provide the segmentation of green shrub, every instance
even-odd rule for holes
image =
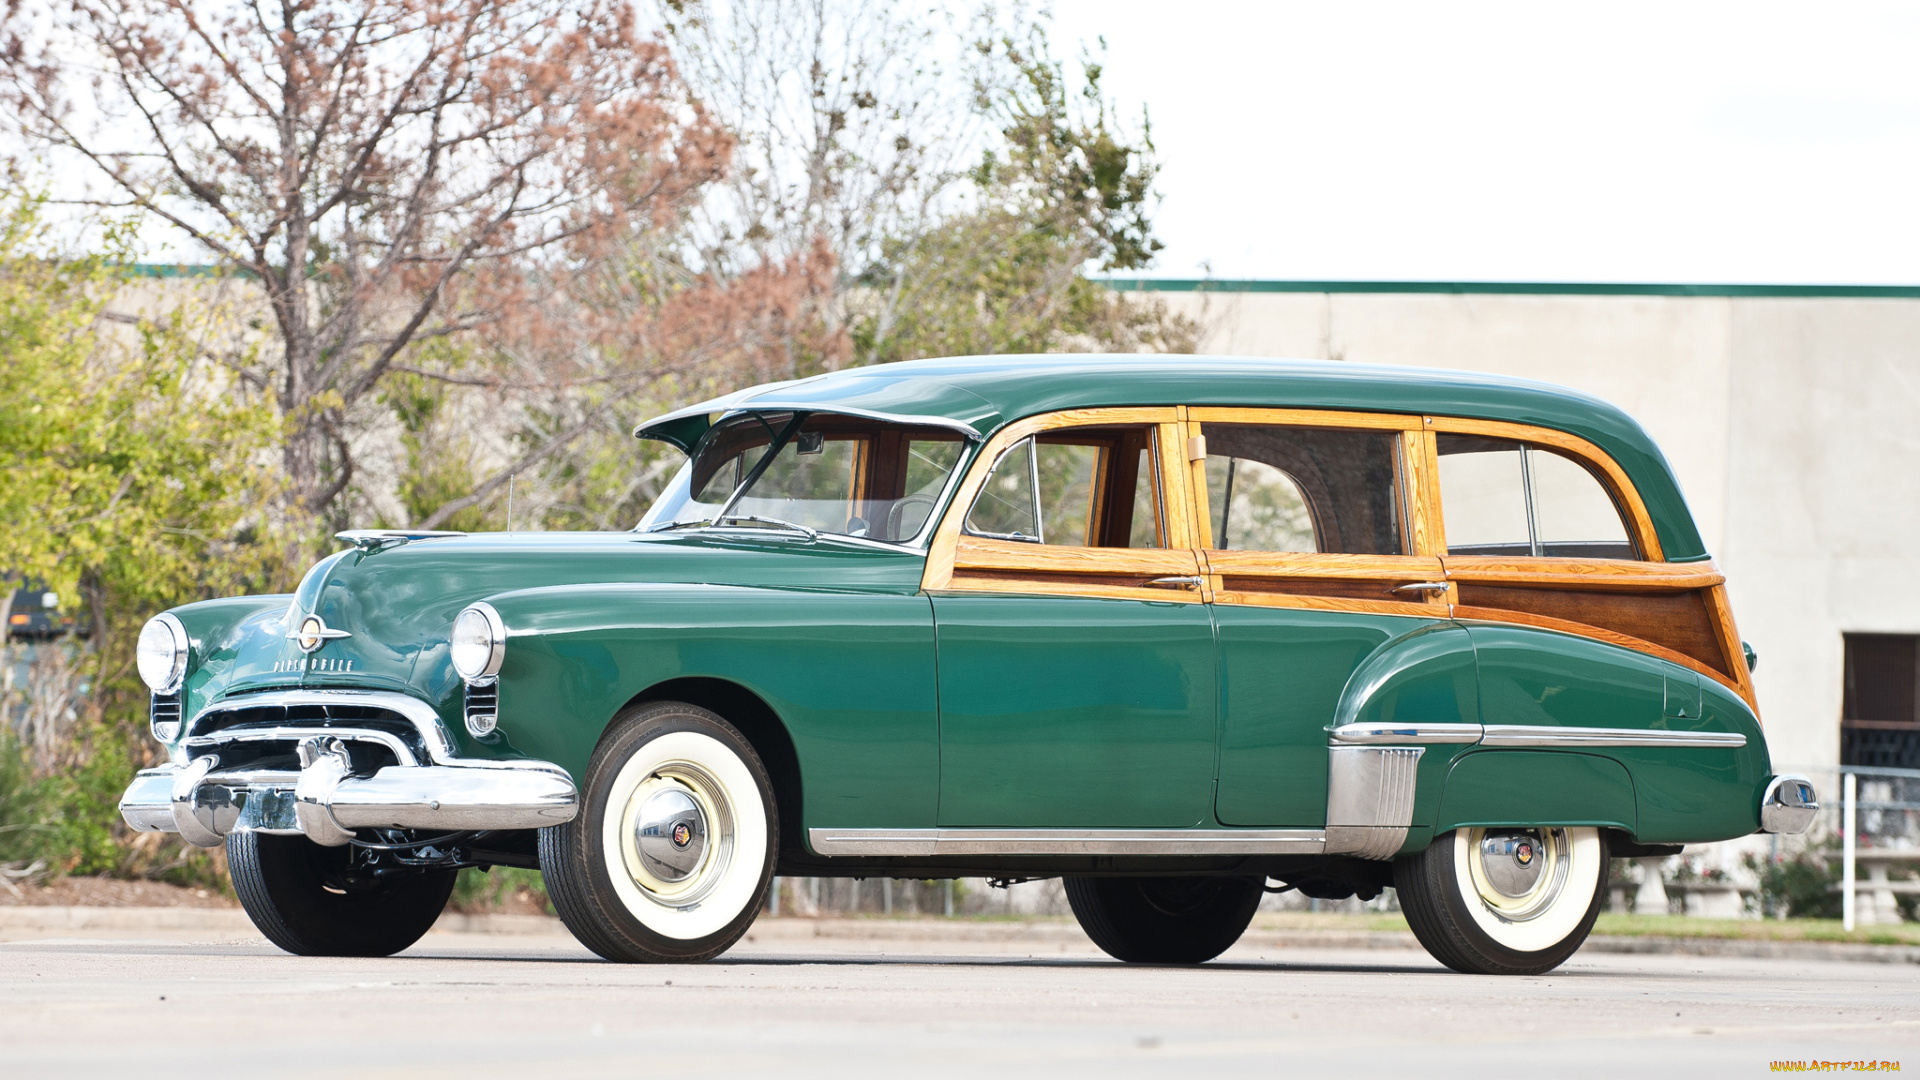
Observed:
[[[473,868],[461,870],[450,902],[454,909],[470,913],[485,913],[536,902],[547,914],[554,914],[541,873],[536,870],[507,867],[494,867],[487,871]]]
[[[1842,898],[1833,888],[1840,881],[1841,871],[1837,839],[1829,839],[1791,855],[1765,860],[1748,855],[1745,862],[1759,877],[1762,913],[1769,917],[1819,918],[1836,919],[1842,916]]]

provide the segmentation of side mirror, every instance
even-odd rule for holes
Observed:
[[[1757,653],[1749,643],[1742,641],[1741,645],[1744,654],[1746,665],[1750,673],[1754,671],[1757,666]]]

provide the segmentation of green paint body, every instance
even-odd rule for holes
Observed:
[[[1426,618],[1169,602],[921,593],[925,553],[835,540],[709,532],[659,534],[483,534],[343,552],[316,565],[294,594],[208,601],[175,609],[191,636],[187,716],[231,695],[262,689],[343,688],[398,691],[433,704],[460,755],[551,760],[579,778],[607,725],[621,709],[679,679],[717,680],[755,695],[783,725],[800,768],[802,827],[1319,827],[1326,822],[1328,728],[1350,722],[1522,724],[1742,732],[1747,747],[1544,751],[1433,744],[1422,757],[1408,852],[1456,825],[1586,824],[1622,827],[1649,843],[1717,840],[1753,832],[1771,764],[1754,714],[1725,688],[1670,663],[1584,638],[1523,627]],[[1615,456],[1646,500],[1671,562],[1707,556],[1663,457],[1637,425],[1614,407],[1556,388],[1467,374],[1227,359],[1017,357],[924,362],[848,372],[761,392],[878,412],[937,412],[986,434],[1019,417],[1065,408],[1158,404],[1253,405],[1430,413],[1538,424],[1584,436]],[[497,731],[475,739],[462,723],[463,688],[446,655],[454,615],[484,598],[508,626]],[[351,634],[303,655],[284,624],[289,604]],[[671,442],[696,440],[709,419],[697,406],[646,428]]]

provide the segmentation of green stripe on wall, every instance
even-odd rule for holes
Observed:
[[[1920,299],[1920,286],[1712,284],[1383,281],[1325,281],[1246,279],[1107,278],[1102,283],[1115,291],[1252,293],[1332,293],[1639,296]]]

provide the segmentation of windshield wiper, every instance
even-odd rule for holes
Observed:
[[[734,515],[718,519],[712,524],[723,525],[735,522],[748,522],[764,524],[796,531],[805,535],[811,541],[817,541],[820,535],[818,531],[805,525],[780,519],[751,515]]]
[[[712,518],[687,521],[671,521],[660,523],[647,527],[643,532],[650,533],[680,529],[710,526],[716,523]]]

